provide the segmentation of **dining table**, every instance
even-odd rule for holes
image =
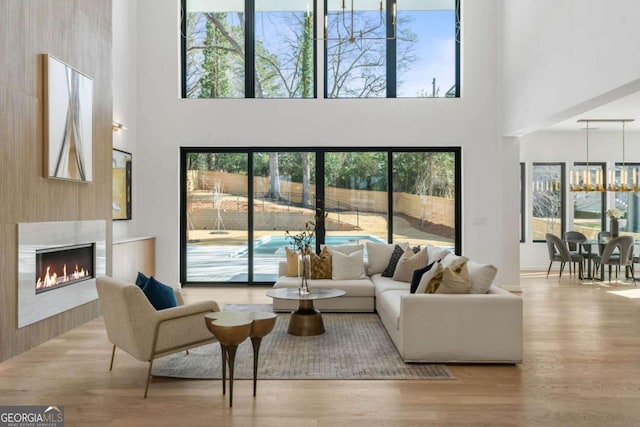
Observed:
[[[610,237],[604,237],[599,239],[579,239],[565,238],[564,240],[568,246],[572,245],[576,245],[579,254],[583,255],[587,262],[587,274],[583,276],[583,279],[590,280],[599,280],[596,278],[592,276],[592,261],[593,255],[598,255],[602,253],[602,251],[606,245],[612,238]],[[634,240],[634,253],[640,253],[640,252],[636,251],[636,246],[640,245],[640,241]],[[604,269],[601,270],[599,281],[604,281]],[[595,252],[593,248],[597,248]]]
[[[578,253],[584,256],[587,262],[587,270],[586,275],[583,275],[583,279],[594,280],[592,273],[592,261],[593,255],[600,254],[605,245],[609,242],[610,238],[606,237],[601,239],[574,239],[570,238],[564,239],[568,246],[575,245],[578,249]]]

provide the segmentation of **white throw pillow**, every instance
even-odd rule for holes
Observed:
[[[353,252],[347,255],[329,248],[332,256],[332,280],[366,279],[363,260],[363,249]]]
[[[476,263],[478,262],[469,261],[467,264],[471,285],[469,293],[474,294],[486,294],[493,282],[497,273],[497,269],[494,265]]]
[[[429,271],[425,272],[422,277],[416,290],[415,294],[424,294],[426,291],[428,285],[433,277],[437,274],[442,270],[442,262],[436,262]]]
[[[336,245],[332,246],[323,244],[322,246],[321,244],[321,250],[325,247],[327,247],[330,251],[335,252],[339,252],[343,254],[348,255],[359,250],[363,250],[365,246],[357,244],[351,245]]]
[[[413,273],[416,270],[425,267],[427,264],[427,248],[425,247],[415,254],[412,249],[406,249],[397,265],[392,280],[410,283],[412,279]]]
[[[368,263],[367,274],[371,275],[383,272],[389,263],[390,259],[395,247],[394,243],[389,244],[381,243],[367,242],[366,246]],[[404,249],[408,249],[409,244],[405,242],[397,244]]]
[[[427,244],[428,258],[428,263],[430,263],[444,259],[447,255],[451,254],[452,253],[443,248],[435,246],[431,244],[429,244],[428,246]]]
[[[456,255],[452,253],[448,253],[442,260],[443,267],[449,267],[454,261],[459,260],[464,257]]]

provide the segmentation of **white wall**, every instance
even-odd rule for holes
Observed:
[[[587,162],[586,141],[585,132],[554,132],[542,131],[532,133],[520,139],[520,161],[525,162],[527,171],[526,186],[526,241],[520,245],[520,265],[523,270],[533,270],[546,269],[549,264],[549,260],[545,243],[533,243],[531,237],[532,197],[531,184],[532,162],[566,162],[566,172],[569,172],[574,162]],[[622,160],[622,141],[620,132],[595,130],[589,132],[589,162],[606,162],[609,167]],[[625,162],[640,162],[640,132],[627,132],[625,136]],[[572,204],[573,193],[567,191],[565,202],[567,209],[565,228],[569,232],[573,219],[573,213],[570,208]],[[613,193],[607,193],[607,208],[613,207]]]
[[[517,164],[517,154],[512,150],[504,152],[499,113],[500,89],[497,76],[498,50],[498,0],[466,1],[463,8],[462,99],[272,100],[180,100],[179,2],[138,0],[138,145],[136,190],[136,216],[143,219],[135,223],[138,234],[157,236],[157,276],[164,280],[177,283],[179,278],[179,147],[184,146],[330,146],[341,147],[364,146],[463,146],[463,253],[477,261],[494,263],[499,269],[499,284],[518,286],[518,263],[505,263],[504,254],[518,251],[517,221],[505,220],[518,212],[518,196],[495,190],[506,179],[518,179],[512,170],[505,171],[505,158]]]
[[[640,2],[632,0],[503,0],[504,54],[504,135],[522,135],[579,114],[605,103],[640,90]]]
[[[113,240],[116,241],[126,237],[134,237],[136,229],[135,225],[140,217],[137,209],[138,201],[137,192],[138,162],[143,160],[138,155],[136,134],[137,130],[137,45],[136,41],[137,15],[137,3],[126,0],[113,0],[112,7],[113,24],[112,35],[113,51],[113,120],[123,124],[127,129],[113,133],[113,148],[131,152],[133,160],[132,173],[132,181],[133,185],[132,194],[132,221],[113,221]]]

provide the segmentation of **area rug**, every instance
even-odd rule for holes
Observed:
[[[278,313],[274,330],[262,340],[259,357],[258,378],[263,379],[455,379],[446,365],[407,363],[403,362],[377,315],[370,313],[323,313],[326,334],[313,337],[300,337],[289,335],[287,331],[290,313]],[[215,343],[190,350],[161,358],[154,362],[152,375],[159,376],[198,379],[221,379],[221,357],[219,344]],[[238,346],[234,378],[239,379],[251,379],[253,374],[253,354],[250,339]],[[249,311],[254,310],[271,311],[271,305],[225,305],[224,310]]]

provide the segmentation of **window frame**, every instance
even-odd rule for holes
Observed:
[[[382,152],[387,153],[387,168],[389,175],[389,183],[392,183],[393,162],[393,154],[403,152],[450,152],[454,154],[454,171],[455,183],[454,200],[455,210],[454,251],[456,255],[462,255],[462,148],[458,146],[452,147],[439,146],[435,147],[377,147],[373,148],[353,147],[348,150],[331,147],[321,147],[317,146],[307,147],[237,147],[233,148],[180,146],[180,153],[180,266],[180,281],[183,286],[237,286],[272,285],[274,281],[254,281],[254,253],[253,244],[247,244],[248,267],[247,271],[248,277],[246,285],[242,282],[187,282],[187,242],[188,221],[186,213],[187,205],[187,156],[191,153],[246,153],[248,157],[248,212],[248,219],[247,242],[254,242],[253,193],[254,168],[253,161],[254,153],[281,152],[298,152],[303,151],[316,153],[316,181],[324,183],[324,169],[325,153],[332,152]],[[389,202],[388,217],[388,241],[393,242],[393,185],[389,185],[387,189]],[[324,200],[324,184],[317,186],[316,200]],[[318,249],[321,242],[317,239],[316,244]],[[325,209],[321,203],[317,208]]]
[[[245,87],[244,97],[224,98],[205,98],[208,99],[316,99],[317,97],[317,29],[317,0],[313,0],[313,36],[314,40],[313,47],[313,95],[311,98],[293,97],[275,97],[257,98],[255,92],[255,78],[256,74],[255,63],[255,15],[256,13],[255,0],[244,0],[245,30],[245,65],[244,72],[245,79],[244,83]],[[180,24],[181,67],[181,99],[196,99],[187,97],[187,2],[190,0],[181,0],[181,10],[182,18]]]
[[[386,39],[386,96],[371,98],[376,99],[384,98],[397,99],[397,39]],[[455,14],[456,18],[455,27],[455,63],[454,67],[455,71],[455,94],[452,98],[461,98],[460,77],[461,28],[461,0],[455,0]],[[368,99],[366,98],[328,97],[328,41],[324,40],[323,46],[324,56],[323,85],[324,99]],[[387,37],[393,37],[393,32],[392,22],[393,16],[393,5],[397,0],[384,0],[385,2]],[[327,19],[328,13],[328,0],[324,0],[324,4],[323,23]],[[416,97],[400,97],[405,99],[418,98]],[[314,8],[318,2],[314,1]],[[437,98],[448,98],[445,96]]]
[[[572,166],[577,167],[596,166],[601,168],[602,172],[604,189],[605,187],[606,189],[608,184],[607,179],[607,173],[606,162],[574,162]],[[604,191],[600,193],[601,195],[601,218],[600,231],[606,230],[606,196],[607,192]],[[571,225],[573,229],[575,226],[575,209],[572,214],[572,221]]]
[[[561,203],[559,216],[560,222],[560,233],[559,237],[562,238],[566,229],[566,164],[563,162],[533,162],[532,165],[531,181],[534,175],[533,170],[536,166],[560,166],[560,172],[559,182],[560,188],[560,203]],[[546,239],[533,239],[533,230],[532,233],[532,243],[546,243]],[[532,205],[531,220],[533,223],[533,212],[534,204],[532,199]],[[532,193],[535,191],[532,187]]]

